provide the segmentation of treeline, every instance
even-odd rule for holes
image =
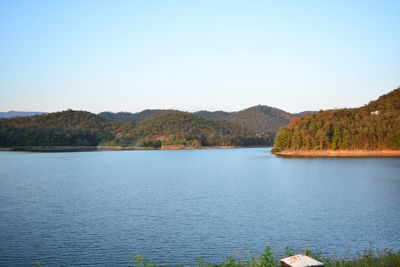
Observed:
[[[400,149],[400,88],[398,88],[363,107],[351,109],[342,109],[321,111],[313,115],[309,114],[299,118],[293,118],[289,125],[280,129],[275,138],[275,148],[281,150],[337,150],[341,149],[346,150],[380,150],[385,149],[396,150]]]
[[[121,112],[114,113],[112,112],[102,112],[98,114],[100,116],[108,120],[128,121],[136,123],[154,118],[158,116],[164,115],[170,113],[177,112],[176,110],[172,110],[168,109],[169,110],[157,109],[147,109],[137,113]]]
[[[164,115],[143,121],[136,124],[128,121],[109,120],[103,117],[88,112],[69,110],[65,111],[35,116],[0,119],[0,147],[43,146],[96,146],[100,145],[121,146],[144,146],[159,147],[163,145],[215,146],[229,145],[234,146],[260,146],[270,144],[267,136],[243,129],[239,126],[226,122],[222,122],[205,119],[192,114],[180,112],[169,112]]]

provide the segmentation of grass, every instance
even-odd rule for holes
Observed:
[[[301,251],[296,254],[304,254],[324,263],[324,267],[400,267],[400,251],[394,252],[390,249],[379,250],[379,251],[370,249],[365,251],[364,253],[358,254],[355,258],[350,260],[340,259],[333,257],[325,257],[319,253],[315,253],[308,249]],[[200,257],[194,266],[201,267],[257,267],[261,266],[270,267],[280,266],[279,259],[276,258],[269,247],[267,247],[262,254],[257,257],[251,253],[249,261],[243,261],[230,257],[226,258],[224,262],[219,264],[204,262]],[[160,267],[160,265],[153,263],[141,255],[138,255],[132,258],[132,259],[136,266],[145,267]],[[284,255],[291,256],[295,254],[293,250],[286,247]]]
[[[316,253],[308,249],[295,253],[293,249],[286,247],[283,253],[284,257],[291,256],[295,254],[304,254],[317,260],[323,263],[325,267],[400,267],[400,251],[395,252],[391,249],[375,250],[369,249],[359,254],[354,259],[340,259],[333,257],[325,257],[320,253]],[[280,266],[279,258],[275,257],[270,247],[266,247],[263,253],[257,257],[251,252],[249,260],[245,261],[236,259],[232,257],[226,258],[223,263],[218,264],[205,262],[200,258],[191,266],[202,267],[276,267]],[[166,266],[154,263],[139,254],[129,260],[136,266],[143,267],[157,267]],[[45,266],[44,262],[36,262],[35,267]]]
[[[309,250],[305,250],[305,254],[319,261],[324,263],[324,266],[328,267],[332,266],[339,267],[365,267],[369,266],[374,267],[400,267],[400,251],[394,252],[390,249],[386,249],[377,251],[370,249],[361,254],[359,254],[357,258],[352,260],[343,260],[332,258],[324,257],[319,254],[316,254]]]

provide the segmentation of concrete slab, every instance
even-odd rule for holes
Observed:
[[[312,258],[305,255],[299,254],[293,256],[285,258],[280,260],[281,264],[282,267],[317,267],[324,266],[323,263],[320,262]]]

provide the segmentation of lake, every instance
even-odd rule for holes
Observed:
[[[248,257],[250,251],[259,254],[266,245],[279,252],[286,246],[296,249],[306,248],[341,257],[347,257],[370,247],[400,249],[400,158],[281,158],[269,153],[267,148],[154,151],[109,151],[56,153],[0,152],[0,265],[25,266],[40,261],[48,266],[61,265],[102,265],[123,266],[132,265],[130,258],[138,253],[159,264],[194,264],[198,256],[207,262],[219,263],[228,256],[239,258]]]

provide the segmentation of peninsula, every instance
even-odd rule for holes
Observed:
[[[388,93],[362,107],[350,109],[339,109],[320,111],[315,114],[307,114],[299,118],[295,118],[286,126],[281,128],[276,135],[272,153],[279,155],[286,156],[327,157],[361,157],[370,156],[375,157],[386,156],[400,156],[400,87]]]

